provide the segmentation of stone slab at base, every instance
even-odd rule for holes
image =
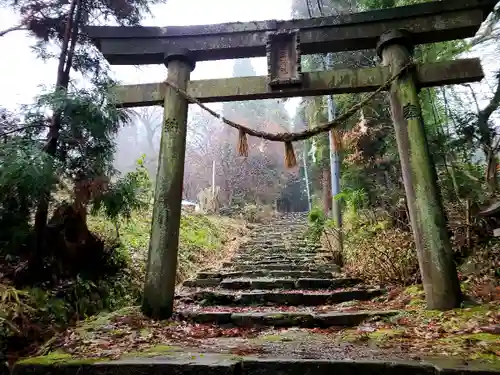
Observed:
[[[359,324],[369,318],[375,318],[392,316],[398,313],[397,311],[366,311],[326,313],[320,314],[304,312],[281,312],[281,311],[261,313],[255,313],[251,312],[245,313],[217,312],[209,312],[198,311],[194,312],[181,312],[182,318],[192,322],[199,323],[232,324],[241,327],[255,327],[262,326],[285,327],[304,327],[309,328],[318,327],[325,328],[334,326],[343,327],[351,327]]]
[[[384,361],[362,360],[342,360],[338,361],[273,358],[240,357],[235,355],[185,352],[176,352],[162,357],[134,358],[106,362],[84,363],[72,362],[66,363],[62,362],[49,364],[40,364],[29,360],[19,362],[13,367],[12,375],[122,375],[158,375],[162,374],[183,375],[311,375],[381,375],[456,375],[495,375],[500,374],[499,370],[476,367],[472,364],[460,365],[452,363],[445,365],[440,365],[424,361]]]

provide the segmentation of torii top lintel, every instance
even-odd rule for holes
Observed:
[[[400,7],[329,17],[281,21],[272,20],[241,23],[229,23],[193,26],[151,27],[137,27],[105,26],[87,27],[85,31],[111,64],[122,65],[163,64],[164,54],[175,48],[186,48],[192,51],[197,61],[256,57],[266,56],[266,45],[269,34],[286,30],[298,30],[302,54],[322,53],[375,48],[378,39],[385,31],[393,29],[405,29],[412,33],[412,43],[417,44],[430,43],[471,37],[476,33],[482,23],[493,9],[498,0],[441,0]]]

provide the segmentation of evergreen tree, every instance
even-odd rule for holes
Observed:
[[[10,190],[12,194],[21,193],[16,199],[23,202],[19,210],[25,215],[36,203],[35,226],[36,237],[30,248],[30,269],[41,269],[42,259],[54,250],[56,237],[47,234],[54,229],[54,223],[62,220],[60,234],[84,244],[83,238],[90,238],[85,222],[87,205],[94,199],[111,193],[117,185],[111,179],[115,173],[112,167],[115,144],[114,138],[120,126],[129,120],[126,110],[116,108],[112,99],[108,94],[114,83],[109,77],[106,63],[82,31],[84,26],[96,19],[110,19],[122,25],[137,25],[154,1],[132,0],[125,2],[79,0],[63,1],[17,0],[13,2],[3,1],[2,5],[11,7],[21,16],[22,26],[36,39],[34,50],[41,59],[58,58],[57,78],[52,92],[40,95],[34,104],[25,108],[23,118],[5,122],[9,126],[0,135],[4,143],[12,147],[21,141],[26,157],[20,157],[17,164],[11,165],[10,155],[4,154],[3,166],[6,178],[0,179],[4,189]],[[73,186],[71,204],[57,208],[47,228],[49,205],[62,184],[68,182]],[[32,184],[30,174],[20,174],[17,179],[8,179],[9,168],[19,168],[22,162],[36,163],[40,171],[32,176],[37,179],[37,189],[31,189],[26,197],[24,184]],[[91,84],[90,89],[79,89],[71,85],[71,72],[81,73]],[[18,215],[9,208],[3,205],[3,217],[8,214]],[[50,51],[53,44],[60,48],[58,56]],[[138,186],[131,182],[128,187],[133,190]],[[108,200],[109,204],[117,204],[117,200]],[[128,204],[121,201],[122,208]],[[67,228],[72,221],[73,228]],[[68,235],[68,230],[72,231],[73,235]],[[123,193],[123,184],[119,185]]]

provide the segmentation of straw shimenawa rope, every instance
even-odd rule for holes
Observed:
[[[256,137],[271,141],[281,142],[285,143],[285,165],[289,168],[296,166],[296,159],[293,147],[292,142],[308,139],[312,137],[337,127],[347,120],[370,101],[379,93],[385,89],[413,65],[411,61],[405,65],[395,74],[384,82],[382,85],[360,102],[354,105],[345,112],[333,120],[311,129],[307,129],[301,132],[271,133],[252,129],[227,119],[220,114],[207,107],[197,99],[193,97],[173,83],[165,80],[164,83],[172,88],[191,103],[196,104],[203,109],[226,124],[238,130],[239,132],[238,151],[241,156],[248,156],[248,144],[247,135]]]

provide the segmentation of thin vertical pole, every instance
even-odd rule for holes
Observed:
[[[309,211],[311,211],[312,207],[312,201],[309,183],[308,171],[307,166],[307,158],[306,141],[304,141],[303,148],[303,157],[304,175],[306,187],[308,206]]]
[[[215,168],[216,164],[215,160],[213,160],[212,167],[212,195],[215,196]]]
[[[330,158],[331,175],[332,209],[331,213],[336,227],[335,247],[337,252],[342,253],[343,247],[342,221],[341,202],[337,199],[335,199],[336,195],[340,193],[340,167],[341,169],[339,151],[337,148],[336,135],[336,129],[332,129],[329,134]],[[329,95],[327,99],[328,111],[328,120],[333,121],[336,116],[336,107],[333,95]],[[333,65],[333,57],[331,53],[327,55],[327,66],[331,69]]]

